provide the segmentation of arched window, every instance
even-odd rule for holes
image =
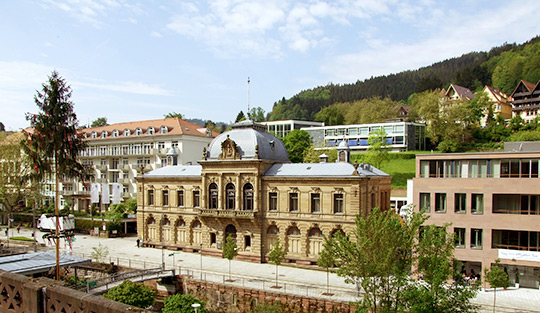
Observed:
[[[309,237],[322,237],[322,233],[319,228],[313,228],[311,229],[310,229],[309,233]]]
[[[278,234],[279,232],[279,230],[277,226],[275,225],[270,225],[267,230],[267,234]]]
[[[287,232],[287,235],[296,235],[294,236],[300,235],[300,229],[299,231],[298,227],[294,226],[292,227],[290,227]]]
[[[156,130],[152,127],[149,127],[147,130],[147,135],[154,135],[155,131]]]
[[[170,219],[169,221],[168,217],[164,217],[162,220],[162,225],[165,226],[170,226]]]
[[[154,225],[156,222],[154,218],[155,217],[149,217],[147,224],[150,225]]]
[[[166,134],[168,131],[168,127],[166,126],[161,126],[160,129],[160,134]]]
[[[195,220],[194,222],[193,220],[192,227],[193,228],[201,228],[202,226],[201,222],[199,220]]]
[[[112,136],[113,137],[118,137],[119,135],[119,131],[115,129],[114,131],[113,129]]]
[[[213,183],[211,183],[209,187],[209,200],[208,198],[209,204],[209,208],[212,209],[217,209],[218,207],[218,188],[217,184]]]
[[[249,183],[248,183],[244,185],[243,192],[244,207],[242,208],[245,210],[252,211],[253,209],[254,204],[253,201],[253,186]]]
[[[91,133],[91,138],[93,139],[97,138],[97,132],[93,131]]]
[[[139,136],[142,135],[142,129],[140,128],[136,128],[135,132],[135,136]]]
[[[176,223],[176,226],[179,227],[185,227],[186,225],[185,226],[185,221],[182,219],[178,219]]]
[[[123,136],[128,137],[126,136],[130,136],[131,132],[129,129],[124,129],[123,134]]]
[[[235,208],[235,188],[234,184],[230,183],[229,182],[226,186],[226,209],[230,210],[234,210]]]
[[[108,132],[104,130],[104,131],[101,132],[101,138],[106,138],[108,134]]]

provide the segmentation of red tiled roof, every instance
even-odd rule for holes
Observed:
[[[120,135],[115,138],[123,137],[123,133],[126,129],[130,130],[130,137],[134,135],[135,130],[139,127],[142,131],[142,134],[145,135],[149,128],[153,128],[154,132],[153,136],[180,135],[184,135],[202,137],[207,137],[206,128],[179,118],[167,118],[163,119],[118,123],[100,127],[86,128],[80,130],[81,133],[87,134],[87,139],[90,139],[90,134],[95,131],[98,137],[91,140],[106,139],[110,139],[113,131],[118,130]],[[162,126],[166,126],[168,131],[164,134],[160,134],[160,130]],[[103,131],[107,131],[107,138],[101,138],[101,134]],[[212,131],[212,137],[216,137],[219,133]]]

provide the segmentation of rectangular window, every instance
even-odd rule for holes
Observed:
[[[147,193],[148,193],[148,205],[154,205],[154,191],[153,189],[149,189]]]
[[[289,211],[292,212],[298,212],[298,193],[290,193],[289,196]]]
[[[278,199],[277,192],[270,192],[269,195],[269,211],[277,211]]]
[[[466,231],[465,228],[454,228],[455,238],[455,247],[458,248],[464,248],[465,246]]]
[[[455,209],[455,213],[466,213],[466,194],[462,193],[456,193],[455,196],[454,203]]]
[[[334,194],[334,214],[343,214],[344,212],[343,207],[344,201],[343,194]]]
[[[200,193],[197,189],[196,191],[193,191],[193,207],[200,207]]]
[[[431,195],[428,193],[422,193],[424,192],[420,193],[420,208],[421,210],[425,210],[427,212],[431,211]]]
[[[314,213],[320,213],[320,194],[318,193],[312,193],[311,196],[311,212]]]
[[[482,247],[482,229],[471,229],[471,244],[470,244],[472,249],[481,249]]]
[[[471,213],[476,214],[483,214],[483,203],[484,199],[483,194],[472,194],[471,197]]]
[[[436,201],[435,206],[435,212],[446,212],[446,194],[444,193],[436,193],[435,196],[436,199],[434,200]]]
[[[163,206],[168,206],[169,204],[169,195],[168,190],[163,190],[162,193],[162,200]]]
[[[184,191],[182,190],[178,190],[177,193],[177,197],[178,205],[179,207],[183,207],[184,205]]]

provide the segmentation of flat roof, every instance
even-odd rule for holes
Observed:
[[[23,254],[0,257],[0,270],[26,275],[30,275],[49,271],[51,268],[55,268],[56,264],[56,252],[48,251],[46,252],[40,252]],[[91,263],[91,259],[87,258],[82,258],[64,254],[60,254],[59,259],[59,263],[61,267],[77,265],[82,264]]]

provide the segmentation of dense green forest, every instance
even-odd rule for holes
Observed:
[[[317,120],[316,115],[320,110],[333,104],[344,103],[354,103],[366,99],[385,99],[406,104],[413,94],[445,87],[452,83],[466,87],[474,91],[478,91],[488,84],[510,95],[519,81],[523,79],[535,84],[540,78],[540,38],[538,36],[525,43],[521,44],[506,44],[493,48],[488,52],[473,52],[454,58],[442,61],[423,68],[383,76],[375,77],[349,84],[330,84],[303,91],[288,99],[283,98],[274,103],[272,111],[268,116],[268,120],[294,119],[303,120]]]

